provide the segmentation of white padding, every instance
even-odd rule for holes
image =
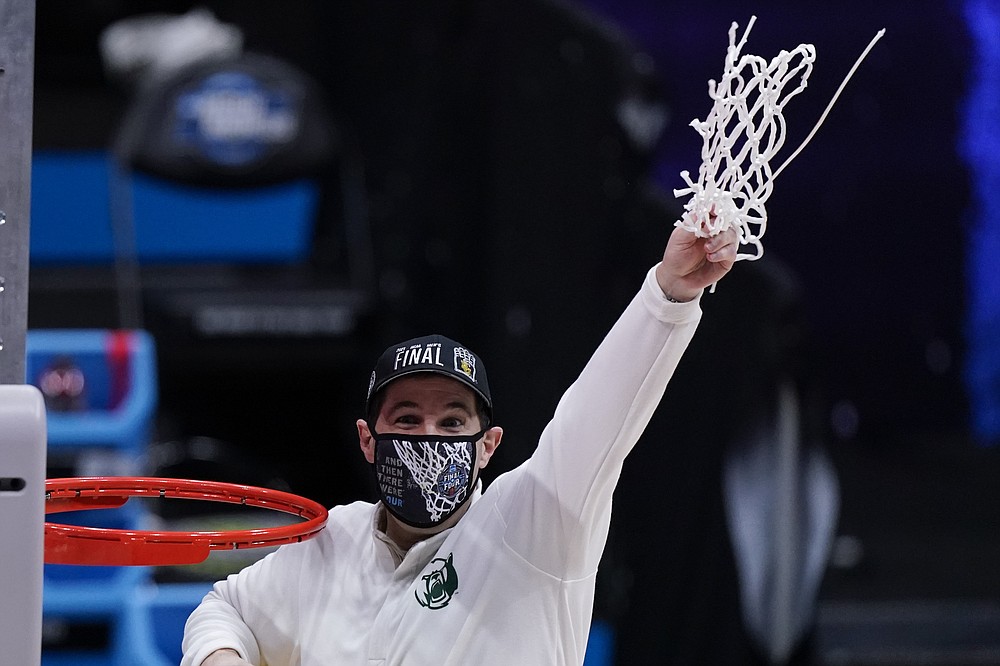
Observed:
[[[31,385],[0,385],[0,561],[6,574],[0,577],[0,646],[4,647],[0,660],[3,664],[39,664],[41,651],[44,505],[44,490],[46,447],[46,427],[44,401],[39,391]]]

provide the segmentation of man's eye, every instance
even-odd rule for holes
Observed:
[[[465,424],[461,419],[455,418],[447,418],[442,421],[441,426],[447,428],[458,428]]]
[[[414,424],[418,422],[417,418],[413,415],[407,415],[398,416],[395,423],[404,424]]]

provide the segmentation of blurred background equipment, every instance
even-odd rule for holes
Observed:
[[[28,331],[26,369],[28,381],[40,387],[47,400],[47,478],[135,474],[143,469],[147,448],[152,437],[157,405],[157,362],[154,340],[144,331],[54,329]],[[44,566],[42,660],[46,666],[92,664],[124,664],[138,658],[153,666],[161,664],[155,647],[135,637],[137,622],[132,601],[138,592],[152,583],[150,567],[97,567],[48,564]],[[115,509],[68,513],[65,521],[79,525],[119,529],[142,529],[148,525],[148,512],[144,505],[134,504]],[[70,387],[82,385],[80,392],[67,403],[64,387],[68,375]]]
[[[99,42],[100,54],[109,78],[127,87],[147,86],[149,81],[162,78],[193,64],[237,57],[243,50],[243,33],[237,26],[221,22],[205,7],[197,7],[181,15],[169,14],[145,14],[119,19],[102,31]]]
[[[363,386],[368,370],[366,353],[377,301],[362,160],[347,125],[334,115],[320,86],[300,69],[277,57],[239,50],[169,66],[132,66],[127,98],[103,148],[35,150],[35,159],[32,326],[40,327],[85,326],[143,327],[157,336],[161,367],[161,423],[164,438],[212,435],[273,458],[272,444],[283,439],[310,442],[334,419],[350,424],[351,405],[336,398],[343,386]],[[368,490],[356,481],[362,462],[339,446],[328,446],[320,454],[327,464],[286,469],[303,494],[344,502]],[[256,404],[265,392],[275,414],[299,413],[297,419],[270,419],[252,425],[245,417],[247,406]],[[172,33],[178,27],[162,18],[138,17],[145,34],[157,26]],[[341,483],[329,483],[324,467],[344,471]]]

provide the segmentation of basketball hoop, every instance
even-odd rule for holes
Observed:
[[[46,522],[44,532],[44,561],[49,564],[101,565],[175,565],[194,564],[204,561],[212,550],[228,550],[267,547],[304,541],[316,536],[326,525],[328,514],[326,508],[316,502],[290,493],[264,488],[228,483],[178,479],[131,477],[83,477],[46,480],[45,514],[122,507],[130,497],[173,498],[222,502],[272,510],[300,516],[303,522],[275,527],[245,530],[219,531],[167,532],[96,528]]]

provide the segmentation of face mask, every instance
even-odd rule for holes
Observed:
[[[397,434],[377,434],[371,429],[376,444],[374,466],[381,501],[396,518],[409,526],[422,528],[435,527],[446,520],[471,497],[477,458],[476,442],[483,436],[485,430],[473,435],[443,436]]]

